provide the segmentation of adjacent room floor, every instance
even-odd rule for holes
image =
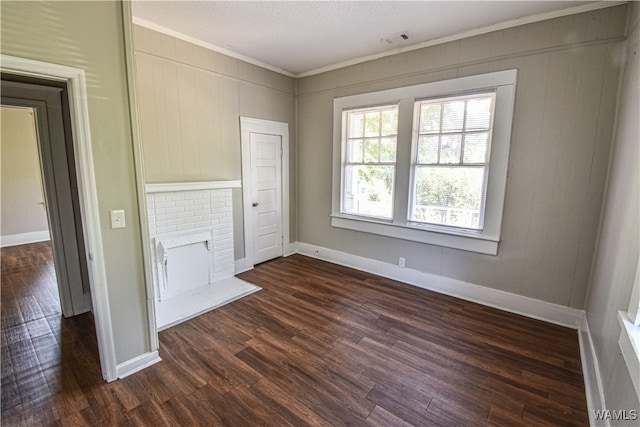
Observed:
[[[437,294],[379,277],[297,255],[264,263],[238,277],[261,286],[263,290],[159,333],[163,362],[109,385],[101,380],[93,323],[90,315],[63,320],[53,298],[40,304],[39,296],[55,295],[55,281],[47,244],[2,249],[2,425],[190,425],[269,426],[298,425],[413,425],[418,426],[485,425],[589,425],[576,331]],[[33,246],[41,255],[22,258],[21,251]]]

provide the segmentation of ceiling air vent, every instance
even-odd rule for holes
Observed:
[[[382,43],[386,43],[384,44],[390,45],[405,41],[409,39],[408,33],[407,32],[403,32],[393,35],[384,37],[379,41]]]

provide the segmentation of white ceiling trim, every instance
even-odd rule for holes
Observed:
[[[628,1],[599,1],[573,7],[510,20],[503,22],[443,37],[430,40],[424,42],[379,53],[360,57],[297,74],[291,73],[280,68],[198,39],[141,18],[133,16],[133,23],[141,26],[205,48],[290,77],[299,78],[310,76],[386,57],[462,39],[470,37],[550,19],[612,7],[628,3]]]
[[[300,73],[295,75],[296,78],[300,78],[314,75],[338,69],[401,53],[420,49],[487,33],[560,17],[575,14],[616,6],[628,3],[628,1],[599,1],[595,2],[568,8],[510,20],[484,27],[422,42],[408,46],[402,47],[372,55],[365,56]]]
[[[141,26],[179,39],[205,48],[248,63],[291,77],[297,77],[297,76],[287,71],[280,68],[240,54],[218,46],[181,33],[144,19],[133,16],[132,20],[133,24]]]

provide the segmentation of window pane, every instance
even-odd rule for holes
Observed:
[[[396,138],[382,138],[381,142],[380,153],[380,162],[395,162],[396,158]]]
[[[483,228],[480,222],[481,206],[484,190],[484,167],[440,167],[418,166],[415,172],[414,205],[411,215],[411,220],[428,223],[450,226],[477,229]]]
[[[365,142],[365,163],[377,163],[379,160],[379,141],[376,137],[375,139],[367,139]]]
[[[382,112],[382,135],[397,135],[397,122],[398,112],[397,108],[392,110],[386,110]]]
[[[348,137],[352,138],[363,137],[363,129],[364,123],[363,121],[364,117],[363,113],[349,113],[349,133]]]
[[[465,105],[465,100],[455,101],[444,103],[444,107],[442,129],[443,131],[460,130],[462,129],[464,115]]]
[[[463,163],[486,163],[486,154],[488,137],[488,133],[474,133],[465,135],[464,156]]]
[[[352,162],[363,163],[363,154],[364,144],[363,140],[359,139],[353,140],[348,140],[348,157],[347,161]]]
[[[420,121],[420,132],[437,132],[440,130],[440,126],[441,104],[421,104]]]
[[[380,111],[374,111],[372,112],[365,112],[365,136],[380,136]]]
[[[418,157],[418,163],[426,164],[431,163],[437,163],[438,161],[439,135],[435,135],[433,136],[422,136],[419,138]]]
[[[441,136],[441,141],[440,164],[459,164],[460,161],[462,134],[446,134]]]
[[[468,130],[472,130],[477,129],[481,130],[490,128],[491,114],[492,102],[492,98],[476,98],[468,101],[467,106],[467,113],[465,127]]]
[[[392,211],[393,201],[392,194],[393,188],[394,170],[393,166],[355,165],[345,167],[344,196],[344,209],[345,213],[357,214],[371,216],[386,218],[392,218]]]

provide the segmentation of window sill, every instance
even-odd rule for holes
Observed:
[[[628,317],[627,313],[623,311],[619,311],[618,316],[621,326],[621,331],[618,343],[620,348],[626,365],[629,371],[638,399],[640,400],[640,326],[635,326]]]
[[[370,218],[354,217],[334,214],[331,218],[331,225],[335,227],[400,239],[446,247],[485,254],[492,255],[497,255],[498,243],[498,239],[489,237],[480,233],[465,233],[462,231],[443,231],[427,229],[417,226],[412,226],[408,224],[401,224],[378,221]]]

